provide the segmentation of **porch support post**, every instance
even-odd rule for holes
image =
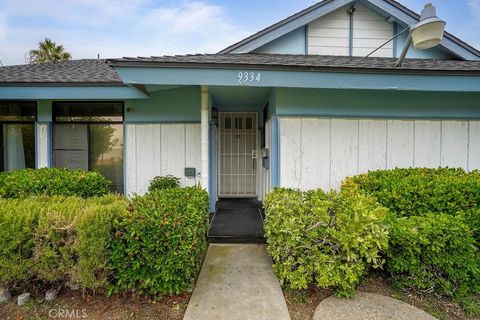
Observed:
[[[208,86],[201,86],[201,186],[209,192],[209,97]]]

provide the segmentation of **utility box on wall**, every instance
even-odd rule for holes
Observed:
[[[196,176],[196,168],[188,167],[187,166],[184,170],[185,177],[190,178],[195,178]]]

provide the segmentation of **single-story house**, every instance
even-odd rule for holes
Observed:
[[[275,186],[302,188],[337,188],[345,177],[375,169],[402,167],[462,167],[468,170],[480,169],[480,51],[446,32],[440,45],[427,50],[410,49],[402,66],[395,66],[409,33],[402,34],[365,59],[361,58],[419,20],[420,16],[393,0],[324,0],[253,35],[215,54],[126,58],[102,60],[83,60],[0,67],[0,170],[11,170],[29,167],[67,167],[101,171],[113,181],[115,190],[128,194],[144,194],[152,177],[171,174],[180,178],[182,185],[201,184],[210,193],[213,212],[216,199],[234,197],[261,198]]]

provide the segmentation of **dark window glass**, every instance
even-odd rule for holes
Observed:
[[[246,123],[245,125],[247,130],[248,128],[250,131],[253,127],[252,118],[246,118]]]
[[[54,109],[54,119],[58,122],[71,122],[69,123],[55,123],[54,128],[54,141],[53,145],[54,159],[54,166],[75,169],[94,170],[98,171],[112,181],[112,191],[123,193],[123,124],[119,123],[109,123],[123,120],[123,113],[113,113],[110,107],[116,105],[116,103],[103,103],[105,108],[92,108],[96,111],[91,113],[92,107],[83,102],[76,105],[81,104],[81,108],[75,109],[70,103],[62,104],[55,104]],[[93,107],[98,107],[99,103],[92,103]],[[86,111],[84,115],[80,110]],[[120,102],[121,107],[120,110],[124,107]]]
[[[34,123],[36,120],[36,103],[29,101],[0,101],[0,171],[11,171],[15,170],[35,167],[35,130]]]
[[[53,120],[59,122],[123,122],[123,102],[57,102],[53,104]]]
[[[231,118],[227,117],[224,119],[225,123],[225,129],[231,129]]]
[[[32,101],[22,101],[18,102],[14,101],[11,102],[7,101],[0,101],[0,121],[17,122],[36,122],[36,103]]]

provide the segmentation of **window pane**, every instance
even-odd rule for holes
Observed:
[[[0,101],[0,121],[32,121],[32,122],[36,121],[36,103],[32,101],[11,101],[13,102],[5,101]]]
[[[3,150],[3,171],[11,171],[15,170],[35,167],[35,149],[34,124],[3,124],[1,127],[1,134]]]
[[[69,122],[119,122],[123,121],[123,103],[119,102],[59,102],[53,104],[53,113],[54,121]]]
[[[54,129],[54,142],[53,140],[54,164],[55,167],[72,169],[81,169],[88,170],[88,125],[84,124],[55,124]]]
[[[123,192],[123,126],[120,124],[90,124],[90,137],[89,135],[90,144],[89,156],[90,162],[90,169],[99,171],[105,176],[112,181],[112,190],[121,193]]]

